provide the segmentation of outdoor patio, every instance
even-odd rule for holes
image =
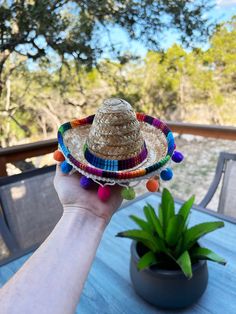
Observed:
[[[158,310],[141,299],[135,292],[132,287],[129,274],[130,240],[116,238],[115,235],[121,230],[133,228],[133,223],[129,220],[128,216],[132,214],[142,214],[142,209],[146,202],[156,207],[160,200],[160,196],[147,194],[142,196],[134,202],[125,205],[120,210],[113,218],[111,223],[107,229],[104,236],[88,279],[76,313],[90,314],[93,313],[125,313],[129,314],[174,313],[171,311],[164,311]],[[203,314],[208,313],[220,314],[224,311],[231,314],[235,313],[236,308],[235,297],[236,271],[235,259],[236,259],[235,241],[236,233],[236,220],[230,219],[207,212],[201,208],[197,208],[192,211],[191,220],[193,224],[205,221],[221,220],[225,221],[225,228],[209,236],[204,240],[204,244],[210,247],[224,257],[227,261],[227,265],[223,268],[219,265],[213,263],[209,263],[209,281],[207,289],[205,293],[198,303],[188,309],[179,311],[175,311],[175,313],[199,313]],[[18,270],[31,254],[31,253],[5,265],[0,268],[0,285],[2,285]]]
[[[2,209],[0,216],[0,229],[1,233],[0,244],[1,252],[0,283],[1,287],[19,269],[51,231],[60,217],[62,211],[53,187],[54,165],[39,169],[31,170],[24,173],[0,178],[0,193]],[[158,310],[141,299],[135,292],[131,283],[129,274],[130,240],[121,239],[114,237],[117,233],[128,228],[134,227],[128,216],[132,214],[140,216],[144,205],[149,202],[155,209],[160,201],[160,193],[145,193],[145,189],[138,187],[140,196],[133,201],[125,202],[115,215],[106,231],[87,281],[84,291],[77,309],[78,313],[102,313],[117,313],[173,313],[171,312]],[[210,209],[195,205],[191,215],[191,224],[216,220],[225,222],[225,227],[204,239],[204,243],[227,260],[227,265],[223,267],[209,261],[209,283],[206,291],[198,303],[185,310],[177,311],[179,313],[208,313],[221,314],[224,310],[228,314],[235,313],[236,309],[235,295],[236,277],[236,270],[235,266],[236,252],[234,243],[236,235],[236,211],[235,204],[227,204],[231,207],[231,216],[216,206],[221,194],[222,179]],[[52,152],[55,148],[56,142],[51,141],[32,146],[28,145],[6,149],[0,152],[3,166],[14,157],[17,160]],[[211,137],[221,137],[221,141],[227,139],[232,152],[235,152],[236,129],[219,128],[216,135],[216,130],[208,129],[206,134]],[[191,130],[185,129],[186,133],[202,135],[202,130],[192,126]],[[179,189],[175,202],[178,209],[181,203],[181,191]],[[184,133],[184,124],[176,127],[175,132]],[[216,171],[211,170],[212,174],[207,186],[209,187]],[[182,200],[187,198],[189,192],[183,191]],[[196,177],[200,180],[204,173],[196,173]],[[38,195],[44,194],[44,201],[40,202]],[[206,184],[201,196],[205,196],[207,191]],[[183,142],[188,146],[193,144],[190,140]],[[186,162],[193,162],[190,154]],[[175,190],[175,183],[172,183],[171,191]],[[179,169],[178,175],[185,170]],[[210,169],[215,169],[216,164]],[[14,154],[18,150],[20,154]],[[203,166],[207,169],[207,163]]]
[[[158,1],[138,0],[42,0],[5,0],[0,2],[0,257],[0,314],[155,314],[236,314],[236,49],[236,0],[164,0]]]

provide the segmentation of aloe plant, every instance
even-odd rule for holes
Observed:
[[[117,236],[122,237],[129,238],[137,241],[142,253],[138,265],[139,270],[153,266],[164,269],[181,269],[187,278],[192,278],[192,265],[199,260],[210,260],[225,265],[226,261],[208,248],[202,247],[197,243],[199,239],[206,234],[224,226],[224,223],[220,221],[202,223],[188,228],[188,223],[190,211],[194,202],[194,195],[183,204],[177,213],[175,211],[174,199],[170,192],[164,188],[162,195],[162,199],[158,209],[158,215],[149,203],[143,209],[146,220],[142,219],[134,215],[130,215],[130,218],[138,225],[140,229],[129,230],[118,233]]]

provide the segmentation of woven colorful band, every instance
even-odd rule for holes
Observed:
[[[73,157],[68,149],[64,143],[63,135],[67,130],[78,127],[83,125],[92,124],[95,115],[88,116],[87,118],[74,120],[61,125],[58,131],[58,143],[60,148],[64,155],[71,165],[73,165],[77,168],[82,170],[87,173],[95,176],[103,178],[107,178],[117,180],[127,180],[146,175],[152,172],[156,171],[164,166],[170,159],[174,151],[175,144],[173,135],[171,131],[165,123],[158,119],[141,113],[137,113],[136,116],[138,121],[147,123],[158,129],[162,131],[166,138],[167,139],[168,149],[166,156],[159,161],[148,167],[140,169],[135,170],[119,171],[109,171],[101,169],[95,168],[81,162]]]
[[[109,160],[98,157],[91,152],[88,147],[86,143],[84,146],[84,156],[85,158],[89,163],[97,168],[106,170],[111,171],[118,171],[130,169],[142,163],[147,157],[148,153],[145,142],[140,153],[136,156],[128,159],[122,160]]]

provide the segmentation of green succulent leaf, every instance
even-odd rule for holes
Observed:
[[[170,246],[174,246],[178,241],[182,232],[183,232],[184,222],[184,217],[183,219],[182,215],[176,215],[171,217],[167,226],[165,239],[168,245]]]
[[[165,245],[164,240],[163,240],[157,236],[155,236],[155,241],[157,245],[158,249],[159,252],[163,252],[167,254],[168,252],[168,251]]]
[[[161,206],[162,210],[163,222],[163,230],[165,231],[167,227],[169,221],[172,216],[174,216],[175,213],[174,200],[170,192],[165,188],[164,189],[162,195],[162,201]]]
[[[137,265],[138,270],[141,270],[147,268],[152,265],[155,264],[157,264],[157,260],[155,254],[152,252],[150,251],[148,252],[141,257]]]
[[[150,212],[151,210],[155,211],[154,210],[150,204],[148,204],[144,206],[143,211],[148,223],[154,232],[154,230],[155,230],[151,216]]]
[[[195,200],[195,196],[192,196],[189,200],[184,203],[179,210],[178,214],[183,216],[184,220],[185,225],[188,218],[190,211],[193,205]]]
[[[134,215],[130,215],[129,217],[142,229],[146,231],[151,232],[152,230],[148,223],[144,220]]]
[[[206,234],[211,232],[215,230],[224,226],[224,222],[218,221],[214,222],[207,222],[196,225],[185,231],[184,235],[183,244],[183,250],[187,250],[191,248],[198,240],[200,238]]]
[[[205,259],[213,261],[221,264],[226,265],[226,260],[221,257],[209,249],[208,248],[196,247],[191,252],[191,258],[198,259],[196,260],[201,260],[201,259],[205,260]]]
[[[176,261],[187,278],[190,279],[192,276],[192,271],[191,260],[188,252],[187,250],[182,253],[182,254]]]
[[[146,218],[148,214],[148,222],[149,220],[152,225],[155,232],[156,230],[156,232],[160,238],[164,239],[164,234],[162,228],[161,223],[158,217],[155,212],[154,208],[149,204],[147,204],[147,207],[145,215],[146,215]]]
[[[152,265],[160,263],[169,267],[173,266],[177,263],[188,279],[192,277],[192,263],[198,260],[205,259],[217,262],[221,264],[226,264],[225,260],[209,249],[199,247],[198,240],[204,235],[224,226],[222,221],[207,222],[199,224],[189,228],[187,223],[189,216],[189,214],[194,202],[194,196],[188,199],[180,208],[177,214],[175,214],[174,201],[173,197],[167,189],[163,190],[161,205],[160,203],[158,210],[158,216],[151,204],[146,204],[143,209],[145,218],[140,218],[134,215],[130,215],[130,217],[137,225],[140,229],[129,230],[121,232],[116,235],[119,237],[124,237],[132,239],[140,243],[144,246],[147,253],[143,255],[138,264],[138,269],[141,270]]]
[[[174,251],[174,254],[173,255],[177,257],[181,255],[181,252],[182,254],[184,250],[183,249],[183,233],[179,238],[177,243],[176,244]]]
[[[163,226],[163,210],[161,204],[159,204],[158,211],[158,215],[162,228]]]
[[[135,240],[139,242],[143,242],[145,246],[147,246],[151,251],[155,252],[159,252],[160,250],[158,246],[157,242],[153,235],[146,231],[142,230],[138,230],[134,229],[135,230],[129,230],[122,232],[119,233],[115,236],[119,237],[123,237],[128,238]]]

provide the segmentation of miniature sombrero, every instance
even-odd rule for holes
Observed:
[[[78,171],[85,176],[81,180],[81,185],[86,188],[90,185],[92,181],[97,182],[100,186],[98,192],[98,196],[103,200],[108,199],[102,195],[109,194],[109,185],[117,184],[128,187],[122,193],[123,197],[130,199],[135,197],[133,190],[127,185],[132,181],[139,181],[145,179],[150,179],[146,185],[149,191],[158,190],[158,185],[154,175],[160,174],[162,180],[170,180],[173,175],[172,170],[166,166],[171,159],[176,162],[181,162],[184,156],[179,152],[175,151],[175,144],[173,135],[171,131],[165,123],[158,119],[141,113],[135,113],[133,109],[129,103],[121,99],[112,98],[104,101],[103,105],[98,109],[96,115],[92,115],[82,119],[78,119],[62,124],[58,131],[58,149],[54,154],[55,160],[62,161],[61,168],[64,173],[68,173],[73,169]]]

